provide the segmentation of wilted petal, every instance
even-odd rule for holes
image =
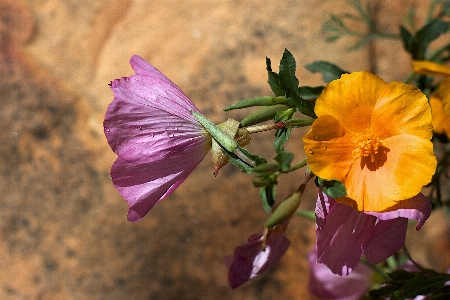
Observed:
[[[374,273],[371,268],[364,264],[359,264],[349,276],[342,276],[333,274],[327,266],[321,263],[317,263],[317,254],[315,250],[309,252],[308,259],[310,270],[310,276],[309,289],[312,294],[328,300],[355,300],[359,299],[368,292],[371,286],[371,280]]]
[[[229,284],[233,289],[273,267],[287,250],[290,244],[289,240],[285,235],[286,225],[278,225],[271,233],[266,243],[266,248],[262,250],[263,233],[250,236],[247,243],[236,247],[233,256],[228,256],[225,258],[225,262],[229,268],[228,281]]]

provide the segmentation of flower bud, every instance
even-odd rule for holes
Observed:
[[[265,223],[264,227],[270,228],[282,223],[291,217],[295,212],[300,204],[301,200],[301,192],[295,192],[290,196],[278,205],[275,210]]]

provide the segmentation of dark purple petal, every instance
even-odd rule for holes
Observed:
[[[266,244],[266,248],[262,251],[262,244],[263,234],[254,234],[249,238],[247,243],[236,247],[233,256],[228,256],[225,258],[225,262],[229,268],[228,281],[229,284],[233,289],[273,267],[287,250],[290,244],[289,240],[284,233],[286,226],[278,226],[281,228],[275,228],[269,236]]]
[[[333,273],[345,276],[349,274],[358,264],[363,253],[362,245],[371,237],[375,223],[376,218],[354,210],[352,207],[342,204],[336,202],[320,191],[319,193],[318,202],[326,202],[330,203],[329,208],[323,223],[323,227],[316,229],[316,239],[318,262],[323,263],[328,266]]]
[[[386,260],[390,256],[394,254],[404,246],[407,228],[408,219],[404,218],[396,218],[398,219],[386,220],[379,220],[374,229],[372,237],[367,242],[363,244],[364,254],[368,262],[372,264],[377,264]]]
[[[308,260],[310,268],[310,276],[309,289],[312,294],[326,299],[354,300],[359,299],[371,288],[371,281],[374,271],[366,265],[360,263],[349,276],[342,276],[333,274],[327,266],[317,262],[317,253],[313,249],[308,256]]]
[[[419,223],[416,228],[416,230],[420,230],[423,225],[430,215],[432,208],[431,202],[421,193],[411,198],[406,200],[400,201],[396,205],[392,207],[387,211],[378,213],[372,212],[366,212],[366,213],[374,216],[381,220],[386,220],[393,219],[401,217],[418,221]]]

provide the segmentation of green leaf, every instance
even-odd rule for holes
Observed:
[[[415,60],[419,60],[424,59],[428,48],[429,44],[443,34],[450,30],[450,22],[446,22],[438,19],[432,21],[423,27],[418,31],[414,37],[409,50]]]
[[[299,87],[298,92],[300,97],[306,100],[315,100],[321,93],[324,87],[324,86],[311,87],[307,86],[301,86],[303,87]]]
[[[342,74],[348,73],[350,72],[345,71],[337,66],[329,62],[323,61],[317,61],[312,63],[305,66],[309,71],[313,73],[317,73],[318,72],[322,74],[323,81],[327,83],[340,78]]]
[[[284,88],[282,87],[281,86],[280,79],[278,74],[272,71],[271,65],[271,61],[270,59],[266,57],[266,68],[268,72],[268,82],[271,88],[275,95],[276,96],[284,96],[286,92]]]
[[[284,128],[276,130],[276,131],[275,135],[276,139],[274,143],[274,146],[276,153],[283,152],[284,150],[284,146],[287,140],[288,140],[291,133],[291,128]],[[283,122],[291,119],[295,112],[295,110],[293,109],[288,109],[277,114],[275,118],[275,122]]]
[[[298,88],[299,82],[295,74],[296,70],[296,64],[295,59],[291,53],[285,48],[282,58],[280,62],[279,71],[279,76],[281,85],[286,91],[286,98],[290,97],[292,93],[293,94],[298,95]]]
[[[275,202],[276,192],[276,186],[275,182],[260,188],[260,197],[263,203],[263,207],[266,213],[270,212]]]
[[[441,274],[432,272],[434,274],[427,274],[419,273],[411,279],[406,282],[403,286],[391,299],[401,299],[414,298],[419,295],[438,294],[443,288],[445,283],[450,280],[450,274]]]
[[[323,188],[323,192],[330,197],[335,198],[343,197],[346,196],[346,190],[344,184],[338,181],[332,180],[333,181],[328,181],[321,178],[317,177],[317,181],[316,181],[318,186]]]
[[[402,26],[400,26],[400,35],[403,45],[403,46],[406,51],[411,53],[411,45],[414,38],[412,34],[405,28]]]
[[[294,157],[294,153],[293,155],[292,153],[283,151],[284,152],[280,152],[275,156],[274,160],[278,162],[279,166],[280,166],[282,171],[285,171],[289,169],[292,161]]]
[[[278,154],[279,153],[284,151],[284,146],[288,139],[289,139],[291,132],[291,128],[285,128],[281,129],[278,129],[275,134],[276,138],[274,145],[275,150]]]

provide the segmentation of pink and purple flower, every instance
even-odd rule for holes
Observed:
[[[136,75],[114,80],[110,85],[114,95],[114,99],[107,109],[104,121],[104,132],[110,146],[118,156],[111,169],[111,175],[114,186],[129,204],[129,210],[127,218],[131,222],[138,221],[147,214],[154,205],[172,193],[188,176],[207,154],[211,146],[211,136],[190,112],[199,110],[176,85],[155,68],[140,57],[135,55],[131,58],[130,63]]]
[[[287,222],[274,227],[267,236],[267,240],[264,246],[264,233],[254,234],[248,238],[248,242],[236,247],[233,255],[225,256],[225,264],[229,267],[228,280],[229,285],[233,288],[235,288],[255,277],[265,272],[277,264],[280,259],[290,246],[290,240],[285,236],[285,231],[287,228]]]
[[[417,231],[421,228],[431,213],[431,202],[421,193],[407,200],[402,201],[387,211],[378,213],[357,211],[347,205],[339,203],[319,190],[318,199],[316,203],[316,240],[317,262],[325,264],[333,273],[343,276],[349,275],[357,265],[363,255],[370,264],[377,264],[385,260],[404,246],[408,219],[419,221]]]

